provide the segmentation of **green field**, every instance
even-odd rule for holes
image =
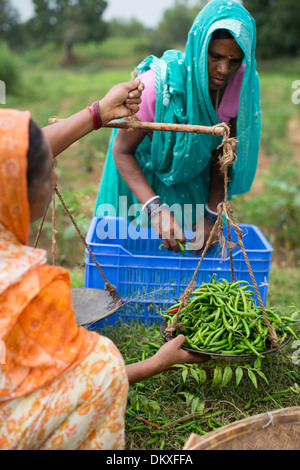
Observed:
[[[293,351],[290,346],[281,353],[266,358],[262,363],[228,364],[213,361],[204,367],[206,377],[194,366],[182,367],[134,386],[130,388],[126,418],[126,449],[181,449],[190,433],[204,434],[219,427],[258,413],[299,404],[299,365],[291,360]],[[255,188],[247,195],[236,197],[232,203],[237,219],[242,223],[259,225],[274,247],[269,284],[268,305],[279,307],[284,311],[292,304],[300,307],[300,278],[299,274],[300,254],[300,198],[299,163],[287,132],[288,123],[295,119],[299,124],[299,108],[291,103],[291,83],[299,78],[300,64],[299,60],[285,64],[261,64],[259,68],[262,92],[262,150],[267,164],[257,172]],[[101,45],[90,44],[76,48],[77,61],[70,70],[58,67],[60,52],[50,45],[38,51],[27,53],[15,59],[20,71],[20,82],[18,93],[7,95],[7,107],[29,109],[40,127],[47,125],[49,116],[66,117],[102,97],[111,86],[119,82],[130,80],[130,74],[142,57],[132,53],[135,42],[122,40],[122,45],[111,40]],[[105,157],[110,131],[103,129],[92,134],[75,144],[57,159],[57,171],[60,177],[59,188],[84,235],[89,226]],[[158,326],[127,325],[121,324],[104,332],[116,343],[128,363],[152,355],[156,349],[148,343],[162,344]],[[84,250],[73,227],[57,201],[56,223],[58,251],[56,260],[70,271],[72,286],[83,286]],[[51,263],[51,214],[48,216],[39,245],[48,250]],[[242,371],[242,379],[238,386],[236,381],[238,366]],[[36,223],[31,232],[32,241],[38,228]]]

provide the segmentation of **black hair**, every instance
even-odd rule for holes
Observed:
[[[29,189],[37,176],[39,175],[47,161],[48,152],[49,152],[42,132],[38,125],[30,118],[29,127],[29,145],[27,153],[27,184]]]
[[[219,29],[215,31],[214,31],[211,37],[211,40],[220,39],[234,39],[234,36],[226,29]]]

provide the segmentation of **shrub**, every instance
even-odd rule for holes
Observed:
[[[19,90],[21,82],[20,74],[20,70],[18,69],[16,57],[14,55],[7,44],[3,41],[0,45],[0,78],[5,84],[7,93],[16,94]]]

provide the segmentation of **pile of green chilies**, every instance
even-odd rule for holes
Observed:
[[[269,337],[270,335],[261,307],[256,304],[253,299],[254,293],[253,289],[247,281],[230,282],[225,279],[216,280],[214,277],[209,283],[203,283],[193,291],[186,307],[182,308],[178,321],[185,326],[186,346],[197,351],[211,353],[232,355],[247,354],[254,354],[261,357],[263,352],[271,348]],[[264,308],[270,323],[274,328],[278,338],[278,345],[282,344],[289,334],[298,339],[292,327],[292,323],[298,323],[289,316],[279,316],[274,309]],[[180,305],[180,301],[161,315],[167,322],[167,326],[171,325]]]

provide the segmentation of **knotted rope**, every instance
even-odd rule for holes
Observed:
[[[108,290],[112,296],[118,298],[119,301],[119,297],[116,291],[116,287],[109,283],[104,273],[92,252],[79,228],[72,215],[68,209],[60,193],[57,188],[58,187],[55,187],[55,191],[60,200],[62,205],[64,209],[74,226],[79,236],[85,247],[89,253],[100,273],[105,283],[105,290]]]
[[[84,237],[72,215],[67,207],[65,202],[62,197],[56,185],[53,189],[52,200],[52,250],[53,266],[56,262],[56,241],[55,237],[57,233],[55,226],[55,193],[59,198],[61,203],[66,213],[70,219],[76,230],[80,238],[95,264],[99,271],[105,283],[105,290],[108,290],[111,295],[112,295],[117,302],[121,300],[114,285],[110,284],[90,248],[86,242]],[[34,244],[34,248],[38,247],[37,246],[42,229],[46,216],[49,206],[48,207],[42,219],[36,236]]]
[[[138,72],[136,68],[131,74],[131,81],[134,81],[138,76]],[[133,113],[132,113],[129,119],[130,122],[139,121],[141,120]],[[129,127],[127,130],[130,132],[134,130],[133,127]]]

